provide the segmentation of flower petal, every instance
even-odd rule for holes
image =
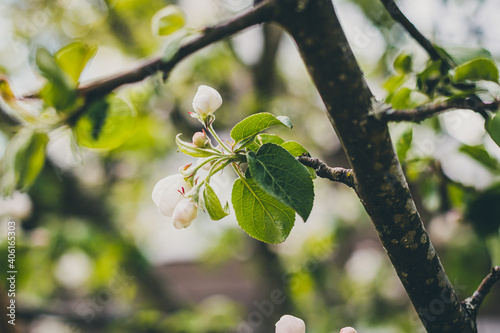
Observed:
[[[194,204],[191,198],[187,198],[180,201],[176,206],[173,213],[173,219],[174,227],[178,229],[187,228],[197,216],[197,208]]]
[[[194,97],[192,105],[195,112],[204,117],[209,114],[211,114],[217,110],[222,104],[222,98],[218,91],[211,87],[204,85],[200,85]]]
[[[157,182],[154,187],[152,193],[152,199],[157,206],[159,205],[160,199],[164,190],[170,187],[174,184],[182,180],[182,176],[177,174],[178,175],[172,175],[164,178]]]

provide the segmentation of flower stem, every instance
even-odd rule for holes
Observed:
[[[219,137],[213,128],[212,124],[210,124],[207,128],[207,129],[209,132],[216,140],[221,146],[224,149],[228,152],[232,151],[231,150],[230,147],[229,147],[225,144],[223,142]]]
[[[245,176],[244,175],[239,168],[235,163],[232,163],[232,166],[234,170],[237,174],[240,177],[238,178],[243,178],[244,180]]]

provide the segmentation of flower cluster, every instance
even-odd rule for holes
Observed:
[[[168,217],[172,217],[174,226],[178,229],[187,228],[197,216],[197,208],[201,205],[199,193],[202,184],[197,185],[197,181],[196,174],[199,169],[209,170],[215,161],[214,157],[221,156],[222,152],[213,147],[205,131],[195,133],[192,138],[192,142],[188,144],[178,140],[179,150],[190,149],[199,154],[209,158],[200,159],[198,163],[195,167],[191,168],[191,165],[181,168],[180,173],[166,177],[157,182],[152,193],[152,198],[160,213]],[[193,101],[193,108],[195,112],[190,114],[201,122],[208,129],[215,118],[212,114],[222,105],[222,99],[219,93],[215,89],[208,86],[203,85],[199,87]],[[211,176],[208,176],[207,182]]]

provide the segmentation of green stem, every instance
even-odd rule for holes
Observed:
[[[221,146],[223,148],[228,152],[232,151],[231,150],[230,147],[229,147],[225,144],[223,142],[219,137],[213,128],[212,124],[210,124],[207,128],[207,129],[209,132],[216,140]]]
[[[220,158],[220,156],[215,156],[208,158],[194,168],[187,177],[189,178],[193,178],[194,180],[194,177],[200,168],[201,168],[206,164],[216,160]]]
[[[229,157],[228,159],[225,159],[225,163],[220,163],[223,161],[221,160],[217,163],[214,164],[210,170],[208,175],[205,180],[207,182],[209,182],[211,177],[216,173],[221,170],[223,169],[232,162]]]
[[[236,165],[235,163],[232,163],[232,166],[235,171],[239,177],[240,178],[244,179],[245,177],[244,175]]]

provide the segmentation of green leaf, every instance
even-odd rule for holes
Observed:
[[[269,194],[284,204],[292,208],[306,221],[312,209],[314,198],[314,193],[313,182],[307,169],[299,162],[285,149],[280,146],[270,143],[262,146],[257,153],[249,152],[247,156],[249,167],[254,180],[261,187]]]
[[[500,146],[500,117],[497,113],[493,118],[489,119],[485,122],[485,128],[495,143],[499,146]]]
[[[97,51],[97,47],[93,45],[90,45],[79,42],[74,42],[62,48],[56,52],[54,56],[56,61],[59,66],[71,79],[75,86],[78,84],[80,76],[88,61],[94,57]]]
[[[240,178],[235,181],[233,186],[231,199],[237,220],[241,228],[251,236],[259,240],[267,243],[276,244],[285,241],[294,225],[295,217],[295,212],[290,208],[270,196],[251,179]]]
[[[279,144],[288,151],[292,156],[297,157],[302,155],[303,154],[309,154],[309,153],[303,146],[298,143],[294,141],[286,141],[285,143]],[[310,167],[306,167],[309,173],[311,178],[314,179],[316,178],[316,172],[314,169]]]
[[[500,167],[498,160],[491,156],[486,150],[483,145],[470,146],[468,145],[462,145],[459,149],[460,152],[464,153],[475,160],[482,165],[492,171],[499,171]]]
[[[103,150],[111,150],[117,148],[127,140],[134,132],[137,118],[135,110],[124,100],[113,95],[109,95],[106,99],[99,100],[90,105],[87,111],[83,117],[79,119],[73,131],[79,144],[88,148]]]
[[[475,59],[465,63],[455,68],[454,80],[458,82],[468,80],[472,81],[483,80],[498,82],[499,78],[499,71],[494,61],[490,59],[482,58],[478,59]]]
[[[179,150],[180,151],[190,156],[200,158],[213,156],[215,151],[204,148],[199,148],[194,145],[194,144],[186,142],[181,140],[180,137],[181,133],[176,136],[176,143]]]
[[[263,144],[268,143],[274,143],[280,145],[285,142],[282,138],[277,135],[273,134],[261,133],[257,135],[256,135],[254,139],[254,142],[248,145],[247,148],[248,149],[253,151],[257,151]]]
[[[47,134],[29,128],[25,128],[18,132],[9,142],[6,148],[3,164],[2,189],[5,194],[9,194],[16,189],[26,190],[36,179],[42,168],[45,162],[45,151],[49,140]]]
[[[203,193],[205,205],[205,207],[211,219],[216,221],[221,219],[225,217],[229,214],[229,207],[227,201],[225,207],[222,207],[221,203],[218,197],[215,192],[212,188],[209,183],[205,183],[205,189]]]
[[[412,56],[404,53],[401,53],[394,61],[394,65],[393,63],[394,68],[398,73],[403,74],[411,73],[412,69],[413,60],[412,62]]]
[[[154,34],[161,36],[166,36],[171,34],[179,30],[184,27],[186,22],[184,14],[178,6],[174,5],[169,5],[160,10],[153,16],[152,21],[152,29]]]
[[[398,158],[400,162],[403,162],[406,158],[408,152],[411,147],[412,143],[413,135],[413,129],[414,128],[410,127],[409,128],[405,130],[395,145]]]
[[[61,69],[53,56],[44,48],[38,48],[36,54],[36,63],[41,73],[48,81],[42,89],[40,93],[43,99],[48,105],[53,106],[56,110],[61,111],[68,109],[76,102],[77,95],[75,90],[76,85],[69,76]]]
[[[273,126],[282,125],[292,129],[292,124],[289,118],[283,116],[277,117],[269,113],[259,113],[250,116],[244,119],[233,127],[230,134],[232,139],[235,141],[235,145],[243,140],[248,139],[256,135],[262,131],[268,128]]]
[[[287,141],[279,145],[288,151],[292,156],[296,157],[300,156],[305,153],[306,154],[308,154],[308,152],[303,146],[298,143],[294,141]]]

